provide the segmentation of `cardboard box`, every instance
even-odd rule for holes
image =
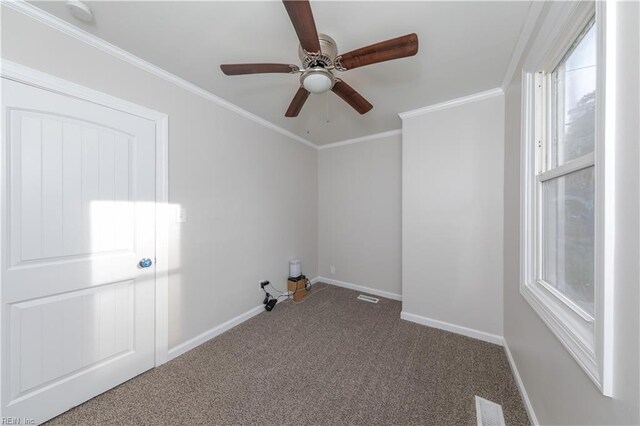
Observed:
[[[291,277],[288,279],[288,283],[287,287],[288,291],[293,293],[292,297],[294,301],[302,301],[307,294],[306,283],[306,276],[302,275],[299,277],[294,277],[296,278]]]

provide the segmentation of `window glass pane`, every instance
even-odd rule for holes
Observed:
[[[555,84],[554,90],[555,104],[554,108],[555,120],[555,125],[552,150],[551,167],[559,166],[586,154],[593,152],[595,136],[596,77],[596,25],[592,25],[557,68],[554,72],[553,76]]]
[[[594,234],[595,230],[594,217],[594,166],[542,183],[542,234],[543,280],[550,284],[593,317],[594,311]]]

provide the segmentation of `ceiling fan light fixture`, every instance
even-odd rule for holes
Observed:
[[[329,91],[333,86],[335,82],[335,79],[332,73],[321,67],[314,67],[304,72],[301,77],[301,85],[309,92],[316,94],[320,94]]]
[[[267,63],[220,64],[221,71],[226,75],[264,74],[266,73],[301,74],[299,82],[300,86],[285,113],[285,117],[297,117],[310,94],[321,94],[330,90],[360,114],[364,114],[372,109],[373,105],[354,89],[342,80],[333,75],[333,71],[340,72],[381,62],[404,58],[418,54],[418,36],[413,33],[376,43],[338,55],[338,49],[335,41],[330,37],[317,31],[309,0],[282,0],[300,43],[298,53],[302,65]]]

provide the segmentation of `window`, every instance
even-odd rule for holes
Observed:
[[[539,281],[582,316],[592,321],[594,315],[595,205],[594,158],[596,109],[596,53],[595,24],[592,20],[587,28],[579,37],[566,55],[551,73],[538,72],[538,99],[540,112],[547,110],[550,118],[546,129],[542,117],[536,117],[539,121],[537,174],[540,209],[537,220],[540,231],[539,248],[540,258]]]
[[[606,273],[602,271],[605,248],[604,186],[604,112],[604,20],[605,6],[582,2],[578,4],[553,4],[548,16],[560,18],[543,27],[550,31],[551,36],[537,38],[531,51],[539,56],[526,58],[523,76],[523,135],[522,192],[522,269],[521,293],[605,395],[610,395],[610,350],[606,306]]]

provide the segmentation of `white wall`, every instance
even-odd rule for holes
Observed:
[[[519,225],[520,88],[519,69],[505,94],[506,121],[503,129],[503,99],[497,97],[404,120],[402,189],[403,203],[403,311],[500,335],[502,331],[502,260],[504,255],[504,334],[538,418],[542,424],[639,424],[639,265],[640,211],[638,97],[640,8],[637,2],[619,3],[618,31],[619,69],[616,213],[614,398],[603,397],[568,353],[519,294]],[[261,294],[256,282],[263,277],[282,284],[287,274],[287,260],[294,255],[302,258],[304,272],[312,277],[318,273],[317,260],[320,256],[324,276],[326,255],[340,249],[350,258],[359,255],[348,249],[349,240],[323,242],[318,254],[318,227],[328,227],[327,222],[361,216],[346,206],[335,214],[320,208],[322,219],[318,222],[318,198],[333,203],[350,196],[349,190],[331,191],[331,170],[351,178],[361,187],[350,192],[372,194],[371,183],[360,181],[374,164],[382,167],[389,179],[379,183],[391,204],[397,142],[377,140],[378,148],[365,145],[320,153],[320,171],[317,152],[173,85],[2,6],[2,57],[168,114],[170,118],[170,201],[188,208],[187,224],[171,224],[170,343],[172,347],[260,304]],[[384,288],[397,274],[389,261],[374,276],[360,265],[336,265],[336,275]],[[344,165],[338,153],[359,161],[358,150],[372,154],[357,174]],[[379,216],[387,230],[370,238],[392,241],[394,219]],[[504,170],[504,253],[502,246],[502,166]],[[376,257],[390,259],[389,253],[373,253]]]
[[[504,304],[505,340],[509,347],[538,421],[544,425],[640,425],[639,340],[640,335],[639,300],[639,216],[639,167],[640,161],[638,124],[640,116],[639,100],[640,90],[638,79],[640,72],[638,61],[639,53],[640,4],[636,2],[620,2],[617,30],[618,72],[616,158],[616,223],[614,303],[614,365],[613,398],[604,397],[572,357],[519,293],[520,221],[519,199],[520,195],[521,98],[521,63],[506,91],[505,150]],[[537,30],[530,39],[535,40]]]
[[[504,106],[502,95],[498,90],[497,95],[403,119],[402,228],[402,275],[403,313],[419,316],[476,330],[502,337],[502,251]]]
[[[257,280],[268,279],[284,288],[288,272],[288,259],[294,256],[301,257],[304,273],[311,277],[317,275],[317,151],[202,98],[3,6],[2,11],[2,57],[24,65],[168,114],[169,118],[169,182],[170,202],[187,208],[188,222],[183,224],[170,223],[169,344],[173,347],[259,305],[263,295]]]
[[[320,150],[318,159],[319,231],[319,275],[326,278],[345,282],[399,295],[401,291],[401,135],[394,135],[378,139]],[[335,267],[335,274],[331,274],[331,266]]]

